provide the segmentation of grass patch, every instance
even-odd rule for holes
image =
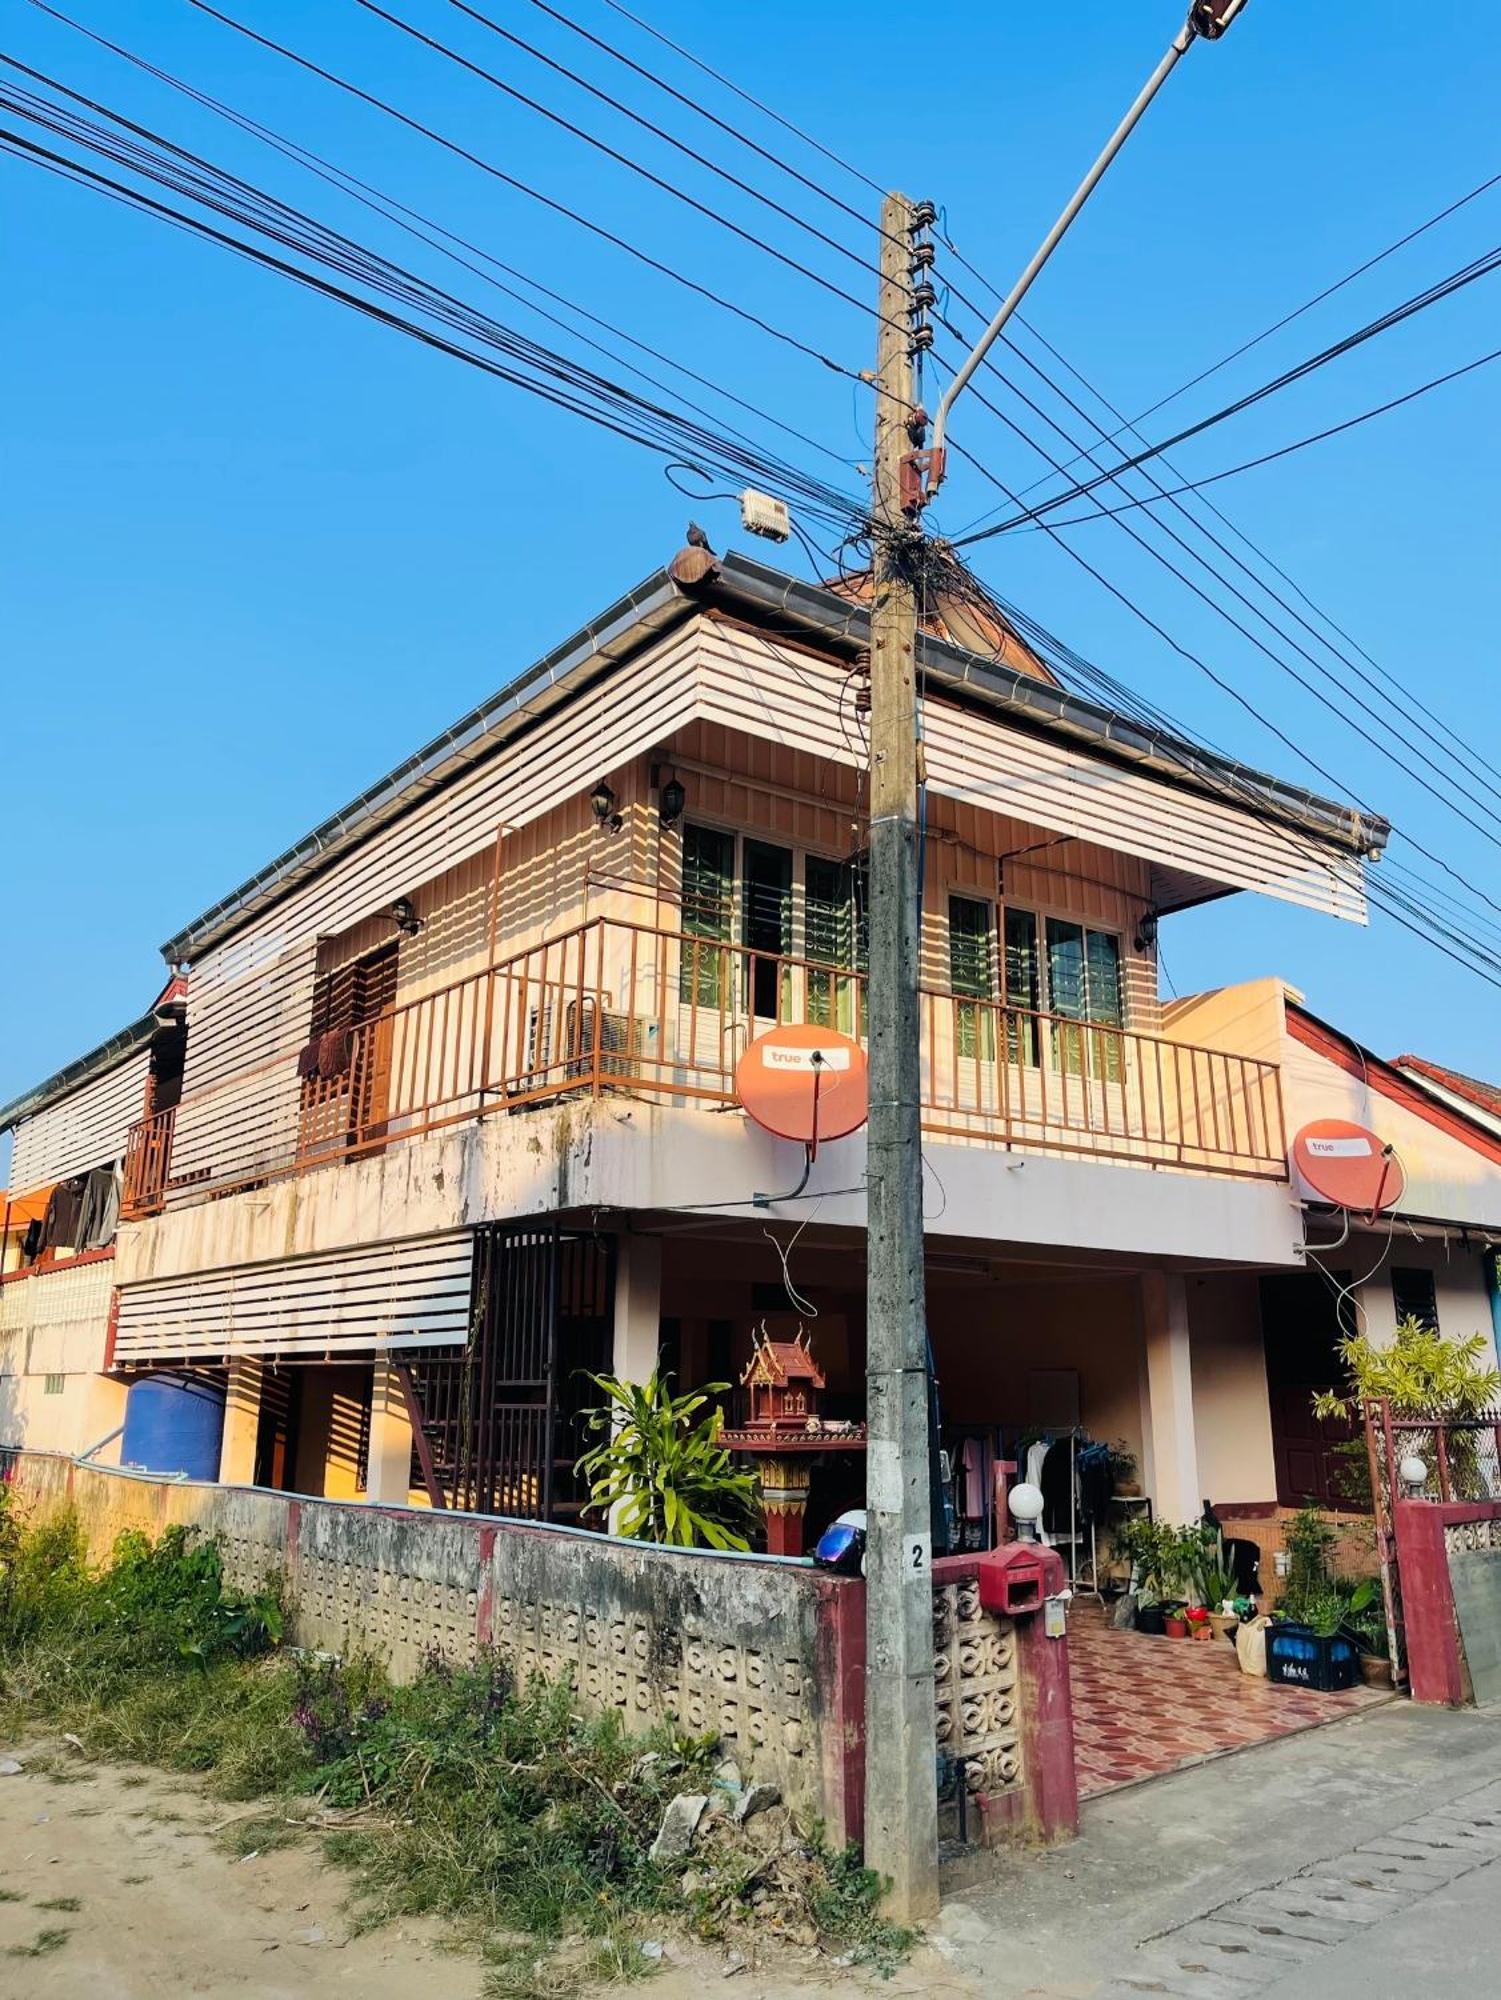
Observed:
[[[0,1885],[0,1903],[19,1903],[26,1899],[19,1893]]]
[[[236,1859],[243,1859],[253,1854],[272,1852],[292,1844],[302,1836],[303,1825],[284,1814],[258,1814],[232,1822],[219,1829],[214,1836],[218,1845]]]
[[[37,1959],[47,1956],[61,1948],[72,1934],[68,1929],[49,1927],[40,1931],[31,1943],[9,1947],[8,1955],[15,1958]]]
[[[74,1896],[65,1896],[38,1901],[35,1906],[39,1910],[52,1913],[78,1913],[83,1907],[81,1899]]]
[[[655,1867],[648,1854],[670,1800],[681,1791],[713,1792],[714,1741],[663,1730],[632,1740],[616,1715],[582,1718],[569,1685],[536,1679],[521,1687],[493,1655],[461,1667],[434,1655],[412,1683],[394,1686],[374,1662],[290,1655],[280,1650],[281,1617],[275,1599],[229,1593],[215,1547],[175,1528],[155,1542],[127,1533],[102,1568],[88,1566],[78,1525],[67,1514],[24,1531],[0,1487],[0,1730],[71,1730],[93,1756],[201,1776],[222,1799],[266,1802],[266,1810],[227,1821],[215,1837],[237,1857],[286,1845],[309,1828],[354,1880],[355,1922],[365,1928],[409,1914],[441,1917],[452,1941],[484,1953],[488,2000],[561,2000],[593,1984],[648,1974],[638,1943],[674,1924],[715,1940],[753,1923],[802,1945],[821,1943],[848,1962],[893,1969],[913,1940],[880,1918],[876,1878],[776,1809],[737,1827],[723,1811],[705,1821],[688,1872]],[[135,1815],[171,1825],[183,1816],[147,1800]]]

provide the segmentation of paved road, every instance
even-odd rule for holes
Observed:
[[[1501,1719],[1413,1708],[1405,1702],[1104,1798],[1085,1808],[1082,1839],[1044,1857],[1006,1859],[992,1879],[949,1901],[925,1959],[997,2000],[1133,2000],[1146,1993],[1195,2000],[1373,2000],[1397,1995],[1501,1992]]]

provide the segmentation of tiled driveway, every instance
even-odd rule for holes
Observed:
[[[1359,1687],[1337,1694],[1321,1694],[1242,1675],[1233,1646],[1226,1641],[1194,1642],[1110,1630],[1098,1606],[1085,1602],[1071,1608],[1068,1631],[1077,1770],[1081,1797],[1086,1799],[1115,1788],[1330,1721],[1388,1698],[1388,1692]]]

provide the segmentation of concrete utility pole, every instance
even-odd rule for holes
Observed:
[[[918,613],[914,561],[922,535],[903,503],[911,497],[903,462],[922,438],[913,406],[913,255],[917,225],[913,203],[894,193],[883,203],[875,425],[871,639],[871,785],[869,838],[868,1407],[866,1618],[865,1860],[890,1884],[888,1908],[900,1921],[928,1917],[938,1909],[937,1827],[927,1367],[920,1140],[917,668]]]

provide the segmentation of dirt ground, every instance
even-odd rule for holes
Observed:
[[[408,1919],[356,1936],[347,1906],[349,1878],[322,1861],[313,1842],[238,1855],[273,1806],[223,1804],[190,1780],[129,1767],[95,1764],[71,1749],[47,1745],[0,1752],[23,1761],[21,1774],[0,1775],[0,1995],[8,2000],[173,2000],[192,1995],[227,1995],[236,2000],[328,2000],[357,1993],[364,2000],[410,2000],[414,1993],[441,1990],[447,2000],[481,2000],[484,1970],[474,1958],[444,1949],[441,1924]],[[741,1964],[737,1955],[666,1940],[658,1972],[635,1992],[654,2000],[697,2000],[722,1985],[728,2000],[848,2000],[861,1992],[959,1999],[978,1990],[924,1950],[890,1982],[871,1983],[848,1968],[790,1962],[793,1955],[776,1950],[766,1964]]]
[[[483,1978],[478,1964],[440,1952],[437,1927],[409,1922],[353,1937],[346,1910],[347,1880],[304,1845],[236,1858],[214,1833],[228,1821],[264,1816],[266,1807],[227,1806],[177,1778],[23,1749],[21,1775],[0,1776],[0,1993],[21,2000],[169,2000],[188,1995],[234,1995],[239,2000],[324,2000],[357,1993],[369,2000],[404,2000],[428,1986],[441,1963],[442,1990],[454,2000],[478,2000]]]

